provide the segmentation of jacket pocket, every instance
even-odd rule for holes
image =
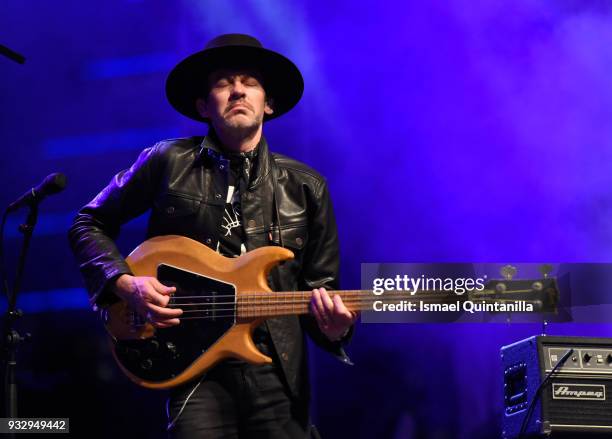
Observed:
[[[201,201],[200,199],[190,195],[176,192],[168,192],[155,202],[155,207],[158,213],[164,218],[170,220],[174,218],[181,218],[187,216],[196,214],[200,206]]]
[[[281,231],[282,237],[282,244],[283,246],[295,251],[300,251],[304,249],[308,240],[308,230],[306,224],[298,224],[282,227]],[[272,229],[272,242],[277,245],[281,246],[281,240],[280,242],[278,228],[277,226]]]

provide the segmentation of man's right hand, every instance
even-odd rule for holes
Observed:
[[[161,284],[155,277],[135,276],[124,274],[117,278],[114,291],[120,298],[128,302],[129,305],[145,319],[158,328],[165,328],[180,324],[178,317],[184,312],[179,308],[167,308],[170,298],[170,294],[176,291],[176,287],[168,287]]]

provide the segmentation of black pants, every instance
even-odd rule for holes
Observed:
[[[192,383],[174,391],[168,402],[169,427],[168,431],[169,437],[174,439],[193,438],[236,438],[305,439],[309,437],[310,432],[307,407],[300,407],[288,394],[275,365],[256,366],[233,360],[222,363],[209,371],[189,398],[179,416],[179,412],[184,402],[197,383]]]

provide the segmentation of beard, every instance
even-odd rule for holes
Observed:
[[[263,115],[256,115],[254,119],[246,120],[242,117],[236,116],[229,118],[223,118],[219,127],[218,127],[225,135],[235,139],[240,139],[249,137],[258,131],[263,122]]]

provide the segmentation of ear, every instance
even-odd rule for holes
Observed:
[[[267,98],[265,103],[264,112],[266,115],[270,115],[274,113],[274,111],[273,107],[274,103],[273,98]]]
[[[205,100],[199,97],[196,101],[196,108],[198,112],[203,118],[207,118],[209,117]]]

